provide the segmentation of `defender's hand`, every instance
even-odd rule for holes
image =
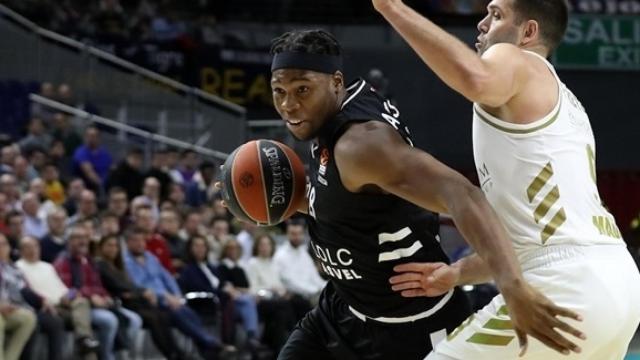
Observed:
[[[372,0],[373,7],[378,11],[382,11],[385,7],[394,4],[398,4],[403,2],[400,0]]]
[[[527,335],[531,335],[549,347],[568,356],[571,351],[581,353],[581,348],[555,329],[561,330],[583,340],[587,337],[580,331],[562,321],[557,317],[566,317],[582,322],[582,317],[571,310],[557,306],[541,293],[529,285],[525,283],[515,289],[505,288],[501,290],[505,301],[520,344],[520,356],[525,354],[528,344]]]
[[[435,297],[446,293],[456,286],[460,274],[458,268],[453,267],[444,263],[410,263],[395,266],[394,271],[401,273],[390,278],[390,282],[394,291],[399,291],[403,297],[417,297],[424,296]]]

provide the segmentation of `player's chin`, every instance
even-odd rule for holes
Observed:
[[[309,132],[308,126],[305,125],[307,124],[299,125],[293,125],[287,124],[287,128],[289,131],[297,140],[302,141],[308,141],[314,138],[314,134],[310,131]]]

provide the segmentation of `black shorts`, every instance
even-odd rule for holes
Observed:
[[[456,289],[453,295],[444,307],[430,317],[412,322],[394,324],[384,323],[368,319],[364,321],[354,315],[329,283],[321,295],[318,305],[299,322],[278,356],[278,360],[341,360],[364,359],[370,360],[394,359],[411,360],[424,359],[432,349],[430,334],[446,329],[448,335],[472,313],[466,296],[460,289]]]

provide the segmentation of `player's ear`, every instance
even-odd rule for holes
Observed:
[[[525,45],[531,42],[540,37],[539,28],[539,23],[535,20],[527,20],[524,25],[522,29],[522,37],[520,41],[520,45]]]
[[[332,76],[332,84],[336,90],[339,89],[344,86],[344,77],[341,71],[336,71]]]

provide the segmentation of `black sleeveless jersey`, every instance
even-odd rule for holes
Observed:
[[[434,306],[442,298],[405,298],[391,289],[389,278],[395,274],[393,268],[396,264],[411,262],[449,262],[438,242],[438,215],[427,211],[394,195],[378,193],[354,193],[347,190],[341,182],[340,175],[333,157],[334,146],[349,124],[370,121],[379,121],[393,127],[409,145],[413,146],[408,130],[399,119],[399,111],[391,102],[382,98],[366,81],[359,79],[347,88],[347,96],[339,113],[327,122],[320,131],[317,139],[311,144],[309,203],[308,222],[313,252],[320,262],[323,270],[331,279],[339,296],[349,305],[359,312],[370,317],[405,317],[425,312]]]

